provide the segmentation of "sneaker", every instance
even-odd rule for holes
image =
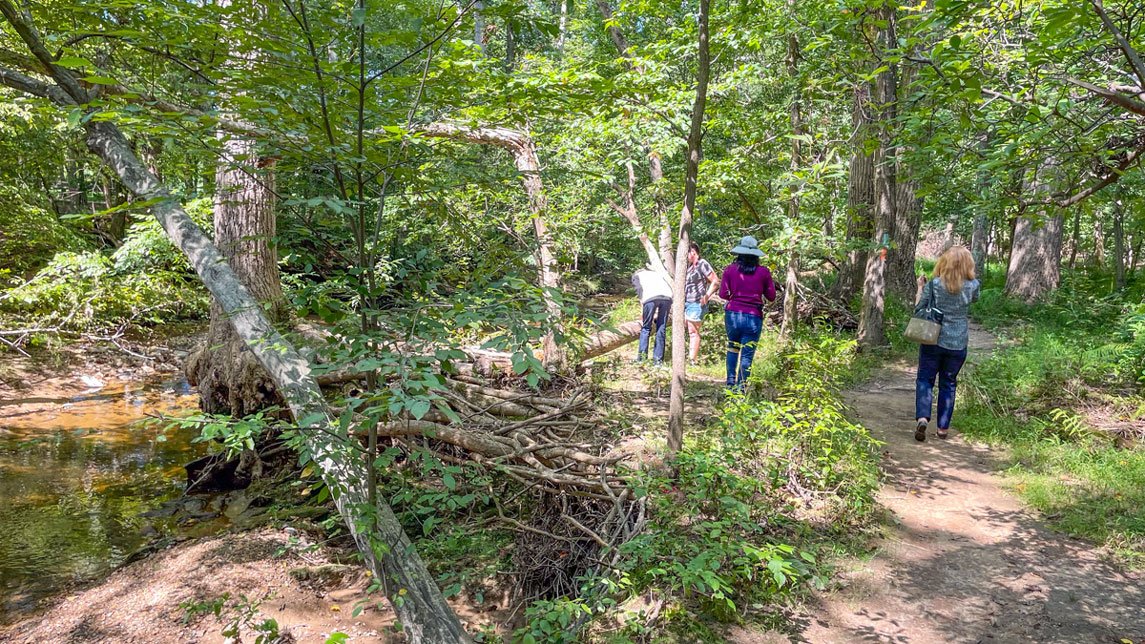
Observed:
[[[919,421],[917,425],[915,430],[914,435],[915,440],[921,442],[925,442],[926,438],[927,427],[927,423],[923,421]]]
[[[939,428],[936,433],[937,437],[941,439],[948,439],[948,429]]]

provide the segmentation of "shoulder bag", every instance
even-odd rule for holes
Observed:
[[[943,312],[936,307],[934,292],[935,285],[933,279],[928,285],[930,289],[930,297],[916,307],[913,317],[909,321],[903,334],[906,339],[924,345],[933,345],[937,344],[941,329],[943,318]]]

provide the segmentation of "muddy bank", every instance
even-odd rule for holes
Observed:
[[[253,641],[268,618],[273,620],[283,641],[324,643],[331,633],[342,632],[357,641],[399,642],[406,641],[395,629],[393,611],[380,595],[368,593],[369,581],[361,566],[351,563],[352,552],[314,544],[317,538],[304,531],[289,527],[228,534],[184,542],[120,569],[98,585],[61,599],[44,613],[0,629],[0,643],[37,644],[42,642],[223,643],[225,629],[238,627],[244,641]],[[486,596],[480,606],[459,600],[452,603],[471,632],[503,621],[508,612],[503,601]]]

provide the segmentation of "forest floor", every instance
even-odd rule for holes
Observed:
[[[956,411],[950,440],[936,438],[933,423],[925,443],[913,439],[914,363],[901,362],[884,367],[863,385],[845,394],[855,416],[883,444],[884,480],[878,500],[890,512],[889,522],[870,557],[844,563],[832,588],[800,618],[801,640],[814,643],[873,642],[924,644],[943,642],[1037,642],[1042,643],[1145,642],[1145,579],[1113,566],[1093,545],[1055,533],[1008,491],[998,471],[1003,467],[1003,453],[961,439]],[[993,336],[973,328],[970,343],[971,362],[994,347]]]

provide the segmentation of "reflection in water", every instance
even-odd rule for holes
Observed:
[[[182,492],[184,474],[181,466],[202,451],[190,444],[194,431],[168,432],[166,441],[155,441],[158,430],[132,424],[150,413],[180,414],[194,409],[196,401],[183,383],[145,387],[120,383],[84,393],[55,392],[25,399],[0,401],[0,623],[36,606],[38,601],[71,583],[93,579],[108,571],[145,542],[141,513]]]

